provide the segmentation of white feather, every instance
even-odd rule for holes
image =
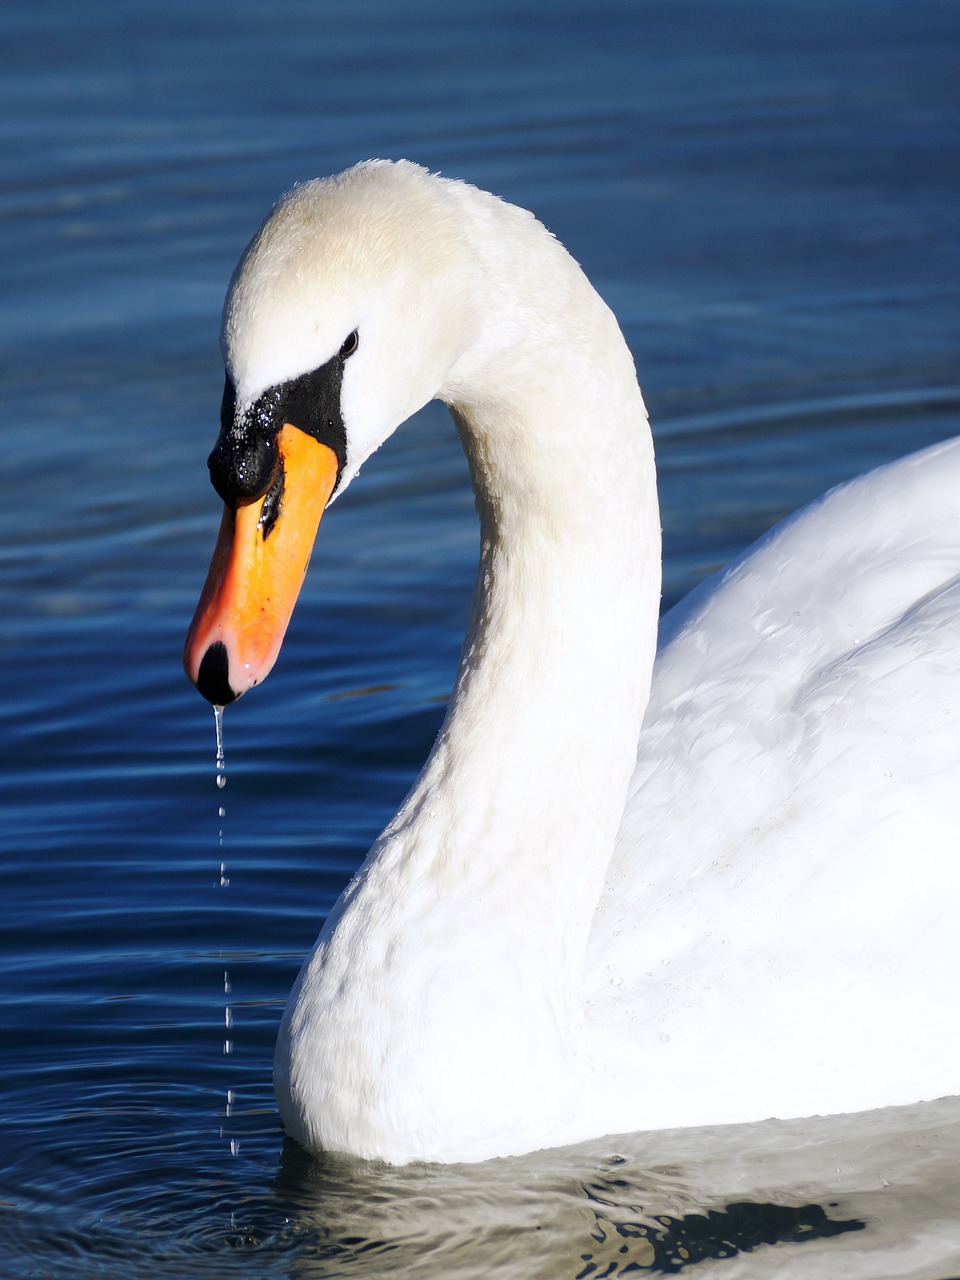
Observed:
[[[631,360],[614,319],[565,250],[527,213],[410,165],[377,162],[296,190],[270,217],[238,269],[225,310],[224,350],[242,401],[325,362],[356,327],[361,346],[345,367],[343,398],[349,477],[401,421],[434,395],[450,404],[473,470],[483,545],[473,612],[454,695],[440,737],[412,792],[330,917],[291,997],[278,1040],[275,1083],[286,1127],[301,1143],[394,1161],[483,1159],[616,1131],[856,1110],[935,1097],[958,1089],[960,1042],[956,1009],[960,723],[960,443],[929,450],[836,490],[779,527],[667,616],[655,665],[660,549],[652,443]]]

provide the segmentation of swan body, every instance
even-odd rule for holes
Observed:
[[[372,162],[285,196],[246,251],[226,299],[223,347],[237,415],[224,420],[222,449],[310,370],[330,370],[343,427],[338,491],[399,423],[432,397],[449,404],[471,466],[482,533],[479,576],[456,684],[438,740],[412,790],[330,915],[290,997],[278,1037],[274,1082],[285,1127],[301,1144],[395,1162],[478,1160],[615,1132],[866,1109],[955,1093],[960,1080],[957,1004],[960,786],[960,441],[938,446],[842,486],[787,521],[667,615],[656,650],[661,548],[652,442],[630,355],[615,320],[568,254],[527,212],[406,163]],[[229,697],[262,677],[223,624],[216,643]],[[196,622],[186,662],[193,677],[216,646]]]

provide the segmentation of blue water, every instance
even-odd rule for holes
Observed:
[[[608,1276],[694,1267],[693,1275],[901,1276],[929,1280],[960,1274],[960,1110],[949,1102],[859,1118],[600,1142],[480,1168],[389,1170],[336,1158],[309,1160],[282,1139],[269,1085],[273,1038],[286,993],[331,904],[411,781],[441,719],[466,615],[477,544],[466,469],[444,410],[431,405],[374,459],[328,519],[282,657],[268,684],[226,714],[226,790],[215,788],[213,716],[180,674],[180,650],[216,533],[218,506],[203,465],[216,433],[222,376],[216,339],[222,294],[241,247],[282,189],[373,155],[407,156],[533,209],[567,244],[622,319],[656,428],[665,533],[665,602],[669,604],[781,516],[839,479],[959,430],[960,11],[952,0],[682,0],[356,1],[156,0],[8,0],[0,11],[0,402],[4,501],[0,506],[2,884],[0,888],[0,1277]]]

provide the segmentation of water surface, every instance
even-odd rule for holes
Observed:
[[[0,268],[4,501],[0,511],[1,754],[0,1274],[14,1276],[610,1276],[648,1271],[722,1276],[898,1276],[934,1280],[960,1274],[957,1107],[950,1102],[850,1118],[602,1140],[582,1147],[474,1168],[389,1170],[331,1157],[312,1161],[282,1140],[270,1089],[271,1048],[284,998],[326,912],[413,777],[438,727],[454,669],[475,564],[476,534],[465,466],[444,410],[430,406],[372,461],[328,519],[282,658],[268,685],[226,715],[227,788],[216,790],[212,716],[179,674],[180,649],[216,532],[218,503],[205,477],[223,382],[216,339],[222,294],[241,247],[282,189],[372,155],[407,156],[532,208],[571,249],[622,320],[654,420],[662,487],[667,605],[794,507],[846,476],[957,431],[959,22],[955,4],[738,0],[468,3],[120,3],[11,0],[0,13]],[[892,1034],[909,1033],[908,1011],[891,1010]]]

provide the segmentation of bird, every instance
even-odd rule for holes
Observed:
[[[208,701],[224,707],[264,679],[277,657],[323,514],[395,428],[433,398],[448,405],[468,461],[480,525],[479,569],[455,684],[435,744],[412,788],[330,913],[292,991],[278,1031],[273,1083],[285,1131],[303,1147],[392,1163],[482,1161],[613,1134],[859,1112],[960,1092],[956,975],[960,966],[960,440],[945,441],[840,485],[774,528],[660,619],[661,541],[653,439],[632,356],[615,317],[569,253],[532,213],[408,161],[376,160],[297,186],[279,200],[246,249],[228,287],[221,330],[226,379],[210,479],[225,504],[215,554],[185,646],[185,671]]]

